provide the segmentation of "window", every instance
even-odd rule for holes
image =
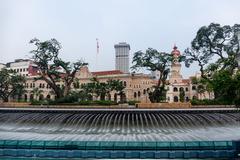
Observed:
[[[40,82],[39,87],[40,88],[42,88],[42,84]]]
[[[196,90],[196,86],[192,86],[192,90]]]
[[[35,83],[33,83],[33,88],[35,88]]]
[[[178,97],[176,96],[174,96],[174,102],[178,102]]]
[[[179,87],[181,88],[179,89],[180,91],[184,91],[183,87]]]
[[[144,88],[143,92],[144,96],[146,94],[146,90]]]
[[[185,90],[188,91],[188,88],[186,86]]]
[[[138,97],[140,97],[141,96],[141,92],[139,90],[138,92]]]
[[[136,98],[137,97],[137,93],[135,91],[134,93],[134,98]]]
[[[20,69],[20,72],[22,72],[22,69]]]
[[[126,88],[127,84],[126,81],[124,81],[124,85]]]
[[[174,92],[177,92],[178,90],[177,86],[176,88],[175,86],[173,89]]]
[[[45,88],[45,84],[42,84],[42,88]]]

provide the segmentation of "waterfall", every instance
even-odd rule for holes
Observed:
[[[146,141],[156,140],[160,141],[169,140],[167,141],[186,140],[218,140],[227,139],[232,140],[240,138],[240,114],[237,112],[213,112],[190,112],[186,113],[178,112],[167,112],[153,111],[149,112],[143,111],[128,112],[122,111],[89,112],[85,111],[77,112],[36,112],[0,112],[0,135],[1,139],[30,139],[34,140],[38,139],[45,140],[59,140],[63,139],[70,140],[121,140],[125,139],[135,141],[139,140]]]

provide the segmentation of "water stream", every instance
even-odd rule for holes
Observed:
[[[97,140],[106,141],[110,140],[115,141],[121,140],[130,141],[171,141],[182,140],[186,141],[191,140],[233,140],[240,139],[240,113],[235,112],[229,113],[196,113],[192,112],[186,113],[168,112],[170,113],[160,112],[61,112],[63,113],[53,112],[0,112],[0,138],[3,139],[30,140],[77,140],[92,141]]]

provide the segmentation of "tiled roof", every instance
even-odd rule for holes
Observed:
[[[91,72],[92,74],[96,76],[107,75],[121,74],[123,74],[123,72],[119,70],[111,70],[109,71],[103,71],[95,72]]]
[[[183,79],[182,82],[185,83],[190,83],[190,79]]]

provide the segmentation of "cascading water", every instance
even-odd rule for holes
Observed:
[[[97,112],[93,111],[65,112],[40,112],[36,111],[28,112],[4,112],[0,112],[0,135],[1,139],[34,140],[56,140],[99,141],[116,141],[120,140],[129,141],[172,141],[181,140],[185,141],[192,140],[232,140],[239,139],[240,135],[240,113],[236,112],[221,113],[215,112],[169,112],[153,111],[149,112],[145,111],[111,111]]]

